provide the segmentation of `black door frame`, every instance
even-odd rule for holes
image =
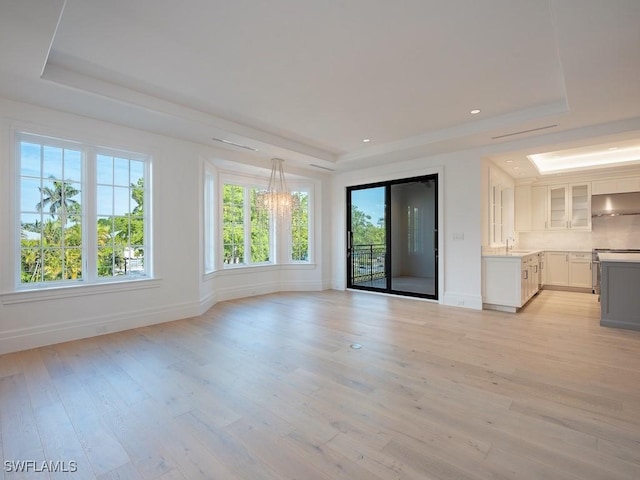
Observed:
[[[385,181],[347,187],[346,194],[346,266],[347,288],[385,293],[438,300],[439,292],[439,248],[438,237],[439,217],[438,212],[439,198],[439,175],[436,173],[427,175]],[[426,294],[414,292],[409,292],[392,289],[391,264],[392,260],[391,243],[391,186],[406,183],[432,181],[435,189],[434,196],[434,255],[435,275],[434,294]],[[385,288],[370,286],[354,285],[352,281],[352,258],[353,236],[351,228],[351,212],[352,204],[351,193],[355,191],[380,187],[385,187],[385,275],[386,283]]]

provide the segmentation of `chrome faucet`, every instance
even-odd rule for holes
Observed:
[[[512,241],[511,248],[512,250],[513,246],[513,242],[515,242],[515,240],[513,237],[509,236],[507,236],[506,239],[506,254],[510,253],[509,252],[509,243],[510,239]]]

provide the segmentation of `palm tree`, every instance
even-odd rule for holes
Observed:
[[[48,186],[39,188],[42,195],[42,200],[36,204],[36,210],[40,212],[48,206],[50,215],[53,217],[58,213],[62,227],[66,226],[68,214],[77,213],[80,206],[80,204],[72,198],[80,192],[69,183],[57,180],[52,175],[49,179],[53,179],[53,188]]]

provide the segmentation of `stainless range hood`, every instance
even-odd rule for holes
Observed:
[[[591,205],[592,217],[627,215],[640,215],[640,192],[632,192],[628,193],[607,194],[599,195],[593,195],[591,198]]]

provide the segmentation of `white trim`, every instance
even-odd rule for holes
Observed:
[[[161,284],[163,279],[143,279],[116,281],[78,285],[70,285],[41,288],[2,293],[0,295],[1,303],[4,305],[61,299],[89,295],[94,295],[152,288],[158,288]]]
[[[203,226],[203,262],[202,267],[205,275],[215,272],[216,240],[216,211],[215,207],[216,203],[216,173],[214,168],[205,161],[203,175]]]
[[[197,316],[207,310],[207,303],[199,302],[193,302],[141,309],[118,314],[97,315],[93,317],[47,325],[4,331],[0,332],[0,354],[18,351],[110,333],[121,331]]]
[[[445,305],[450,306],[470,309],[481,310],[483,309],[482,296],[480,295],[470,295],[461,293],[453,292],[446,292],[442,303]]]
[[[90,225],[96,225],[98,216],[97,207],[97,191],[96,164],[98,155],[116,156],[144,163],[144,240],[145,278],[153,278],[152,234],[152,168],[153,156],[129,150],[92,144],[85,141],[63,139],[49,134],[33,133],[34,130],[51,131],[43,126],[35,129],[30,126],[20,129],[14,124],[11,128],[10,148],[12,152],[13,204],[10,211],[13,228],[10,237],[13,253],[10,282],[11,287],[16,293],[38,289],[49,290],[59,288],[73,288],[77,286],[63,280],[47,282],[21,283],[20,275],[21,269],[21,242],[18,234],[21,230],[21,193],[20,189],[22,173],[20,168],[21,152],[17,146],[22,142],[80,151],[82,160],[81,196],[82,214],[82,239],[83,285],[103,285],[110,280],[98,277],[97,266],[97,237]],[[136,277],[124,281],[137,281]]]

